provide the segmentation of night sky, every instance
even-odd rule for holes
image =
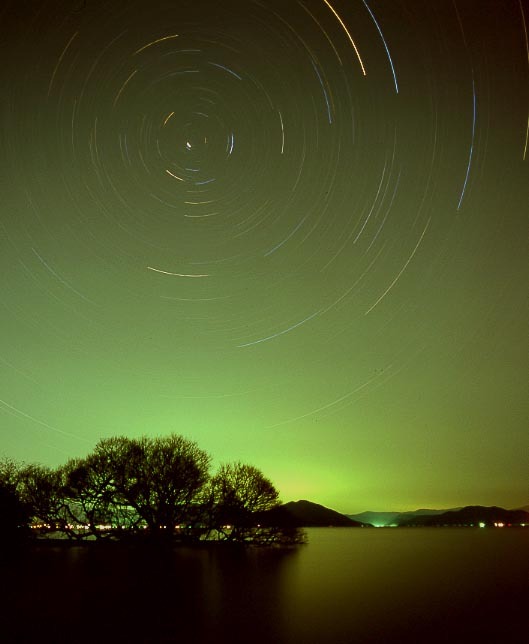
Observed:
[[[479,504],[515,507],[529,502],[528,278],[529,150],[529,3],[518,0],[381,0],[65,1],[4,1],[0,10],[1,164],[0,251],[0,454],[20,460],[55,465],[88,453],[101,437],[182,434],[213,454],[216,463],[238,460],[256,465],[277,484],[284,501],[306,498],[344,512]]]

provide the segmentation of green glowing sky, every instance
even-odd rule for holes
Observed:
[[[333,0],[251,0],[107,3],[101,0],[38,2],[2,2],[1,139],[0,453],[10,457],[53,465],[88,452],[101,436],[181,433],[195,440],[219,461],[241,460],[258,466],[277,483],[284,500],[307,498],[344,512],[483,504],[515,507],[529,500],[527,265],[529,65],[527,35],[529,8],[522,3],[444,2]]]

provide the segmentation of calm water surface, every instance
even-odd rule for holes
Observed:
[[[212,642],[285,643],[414,642],[529,642],[529,529],[415,529],[309,529],[309,544],[290,550],[249,550],[182,548],[169,550],[119,546],[62,548],[38,545],[27,552],[5,556],[0,563],[0,642]]]

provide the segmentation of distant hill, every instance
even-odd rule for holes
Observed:
[[[365,511],[365,512],[354,514],[349,514],[345,515],[353,521],[368,523],[375,526],[385,526],[393,524],[395,519],[399,514],[398,512],[387,512]]]
[[[346,516],[324,506],[305,500],[285,503],[277,508],[265,512],[259,513],[258,518],[259,522],[264,525],[273,525],[293,527],[368,527],[366,523],[353,520]]]
[[[521,510],[527,512],[529,512],[529,505],[525,505],[518,508],[513,509],[516,510]]]
[[[418,515],[410,517],[406,520],[401,521],[399,525],[404,526],[462,526],[479,525],[481,522],[487,526],[491,526],[495,523],[502,523],[506,525],[512,525],[529,524],[529,513],[522,510],[508,510],[494,506],[490,507],[480,506],[467,506],[463,508],[434,515]]]
[[[458,508],[436,509],[419,509],[415,511],[411,511],[400,513],[395,519],[395,523],[398,525],[402,525],[406,523],[411,519],[418,517],[426,517],[442,515],[448,512],[452,512],[462,510],[459,506]]]
[[[429,509],[419,509],[414,511],[402,512],[376,512],[368,511],[357,514],[351,514],[345,515],[356,521],[365,522],[379,527],[393,525],[399,525],[403,522],[407,522],[411,518],[418,516],[433,515],[442,514],[450,510],[459,509],[461,508],[452,508],[443,510]]]
[[[263,525],[272,525],[286,527],[364,527],[396,525],[401,526],[466,526],[484,524],[491,527],[495,523],[503,523],[509,525],[529,524],[529,512],[522,509],[508,510],[498,507],[470,506],[440,510],[436,509],[421,509],[401,513],[397,512],[380,512],[368,511],[356,514],[344,515],[322,505],[305,500],[299,500],[286,503],[274,509],[257,514],[256,519]]]

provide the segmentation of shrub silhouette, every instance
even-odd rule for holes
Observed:
[[[17,542],[27,537],[29,530],[29,524],[31,516],[31,508],[22,499],[20,493],[20,484],[19,469],[17,465],[12,461],[5,459],[0,462],[0,542],[4,543],[10,543]]]

